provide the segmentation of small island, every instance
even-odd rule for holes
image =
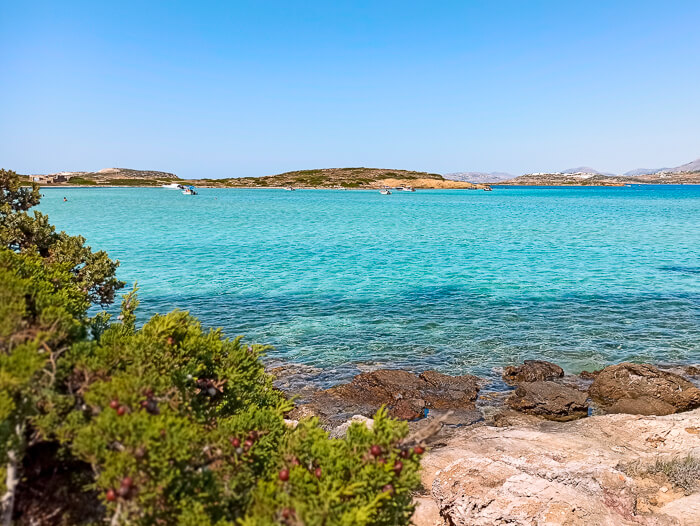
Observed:
[[[175,182],[202,187],[217,188],[285,188],[376,189],[388,187],[409,187],[423,189],[488,189],[489,185],[449,180],[438,174],[404,170],[357,167],[350,168],[331,168],[295,171],[274,175],[259,177],[188,179],[180,179],[177,175],[167,172],[129,169],[125,168],[108,168],[93,172],[62,172],[46,175],[27,175],[26,178],[43,186],[86,186],[93,187],[136,186],[140,187],[159,186]]]

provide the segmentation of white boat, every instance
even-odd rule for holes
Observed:
[[[415,189],[411,186],[404,186],[400,188],[402,189],[400,190],[407,192],[415,192]]]
[[[284,188],[285,190],[290,191],[295,191],[295,188],[291,186],[288,186]]]
[[[185,188],[184,187],[182,184],[176,183],[171,183],[169,184],[165,184],[161,185],[162,188],[171,189],[177,189],[181,190]]]
[[[380,194],[385,195],[391,195],[391,194],[390,190],[385,188],[380,190]]]

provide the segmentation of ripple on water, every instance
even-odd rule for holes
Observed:
[[[492,374],[494,368],[533,357],[556,361],[571,373],[629,359],[662,362],[697,361],[700,336],[700,186],[615,188],[497,188],[494,192],[430,191],[382,196],[376,192],[243,190],[204,190],[194,199],[163,189],[45,189],[41,208],[59,228],[85,236],[94,248],[104,249],[122,262],[118,275],[127,282],[139,281],[142,318],[177,307],[189,310],[208,325],[222,326],[227,333],[274,345],[271,357],[309,364],[341,376],[357,372],[360,367],[395,366],[417,370],[431,368],[450,373]]]

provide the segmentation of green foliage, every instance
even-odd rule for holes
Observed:
[[[38,188],[34,184],[31,190],[21,186],[21,181],[16,173],[0,169],[0,193],[3,201],[0,207],[0,246],[18,252],[36,252],[43,258],[46,264],[60,264],[69,270],[77,287],[89,296],[90,301],[103,305],[107,305],[113,302],[115,293],[124,285],[114,276],[119,262],[112,261],[104,251],[93,252],[89,246],[85,246],[85,238],[78,236],[70,236],[64,232],[57,233],[54,227],[50,224],[46,215],[36,212],[32,215],[27,214],[28,207],[38,204],[39,199]]]
[[[40,197],[39,186],[34,183],[27,187],[27,181],[22,179],[21,176],[10,170],[0,169],[0,220],[4,220],[9,215],[14,212],[21,211],[25,211],[39,203]]]
[[[345,439],[330,439],[314,419],[292,427],[283,418],[293,405],[274,386],[259,357],[265,348],[225,338],[220,330],[204,330],[196,319],[182,310],[154,316],[139,329],[136,324],[136,289],[123,297],[120,314],[114,322],[105,312],[89,318],[87,312],[93,303],[110,303],[121,284],[113,277],[117,266],[102,252],[92,252],[82,238],[56,232],[43,214],[27,215],[28,206],[39,201],[33,189],[21,189],[11,172],[4,172],[0,255],[0,463],[17,466],[28,446],[40,441],[59,441],[64,449],[55,461],[85,462],[90,469],[80,473],[80,485],[62,490],[83,492],[81,502],[99,495],[103,506],[86,506],[114,524],[246,525],[397,525],[410,523],[412,489],[418,484],[418,457],[403,442],[408,430],[405,423],[393,421],[380,410],[370,431],[364,424],[352,424]],[[68,510],[66,516],[80,516],[79,510]],[[95,477],[85,486],[85,476]]]
[[[73,176],[67,181],[71,184],[78,185],[92,186],[98,184],[94,180],[78,176]]]
[[[352,423],[345,439],[330,440],[314,420],[304,422],[286,436],[282,449],[282,461],[280,468],[289,472],[289,480],[282,480],[279,473],[258,485],[254,495],[250,514],[243,521],[244,526],[258,526],[277,523],[302,524],[310,526],[331,524],[336,525],[384,525],[409,524],[412,512],[411,491],[418,483],[418,456],[399,443],[407,432],[407,424],[389,420],[384,410],[375,415],[373,430],[368,429],[364,423]],[[372,454],[372,447],[381,451],[377,456]]]
[[[107,184],[111,185],[120,186],[159,186],[162,184],[160,181],[149,179],[118,178],[114,178],[109,180]]]

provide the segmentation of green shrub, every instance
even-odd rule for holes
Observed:
[[[406,444],[407,424],[390,420],[382,410],[377,414],[372,431],[359,422],[351,427],[345,439],[330,439],[314,419],[301,422],[295,427],[283,419],[293,404],[272,386],[272,377],[265,373],[260,357],[265,348],[225,338],[220,330],[204,330],[196,319],[182,310],[154,316],[140,328],[136,328],[137,291],[124,296],[120,316],[113,322],[105,312],[88,318],[90,304],[109,304],[122,284],[113,277],[117,266],[102,252],[92,252],[83,239],[56,232],[42,213],[30,216],[25,212],[39,201],[36,187],[21,188],[12,172],[2,171],[0,202],[0,317],[0,456],[10,483],[3,489],[3,525],[11,520],[19,470],[28,447],[44,441],[60,442],[65,452],[53,461],[85,462],[92,470],[79,473],[80,486],[61,489],[65,492],[83,492],[87,499],[100,499],[103,505],[85,506],[113,524],[253,525],[397,525],[411,522],[411,490],[417,485],[419,457]],[[85,486],[86,473],[94,478]],[[64,515],[76,517],[76,509]]]
[[[79,185],[90,186],[98,184],[94,180],[78,176],[73,176],[75,177],[71,177],[68,181],[70,184]]]

